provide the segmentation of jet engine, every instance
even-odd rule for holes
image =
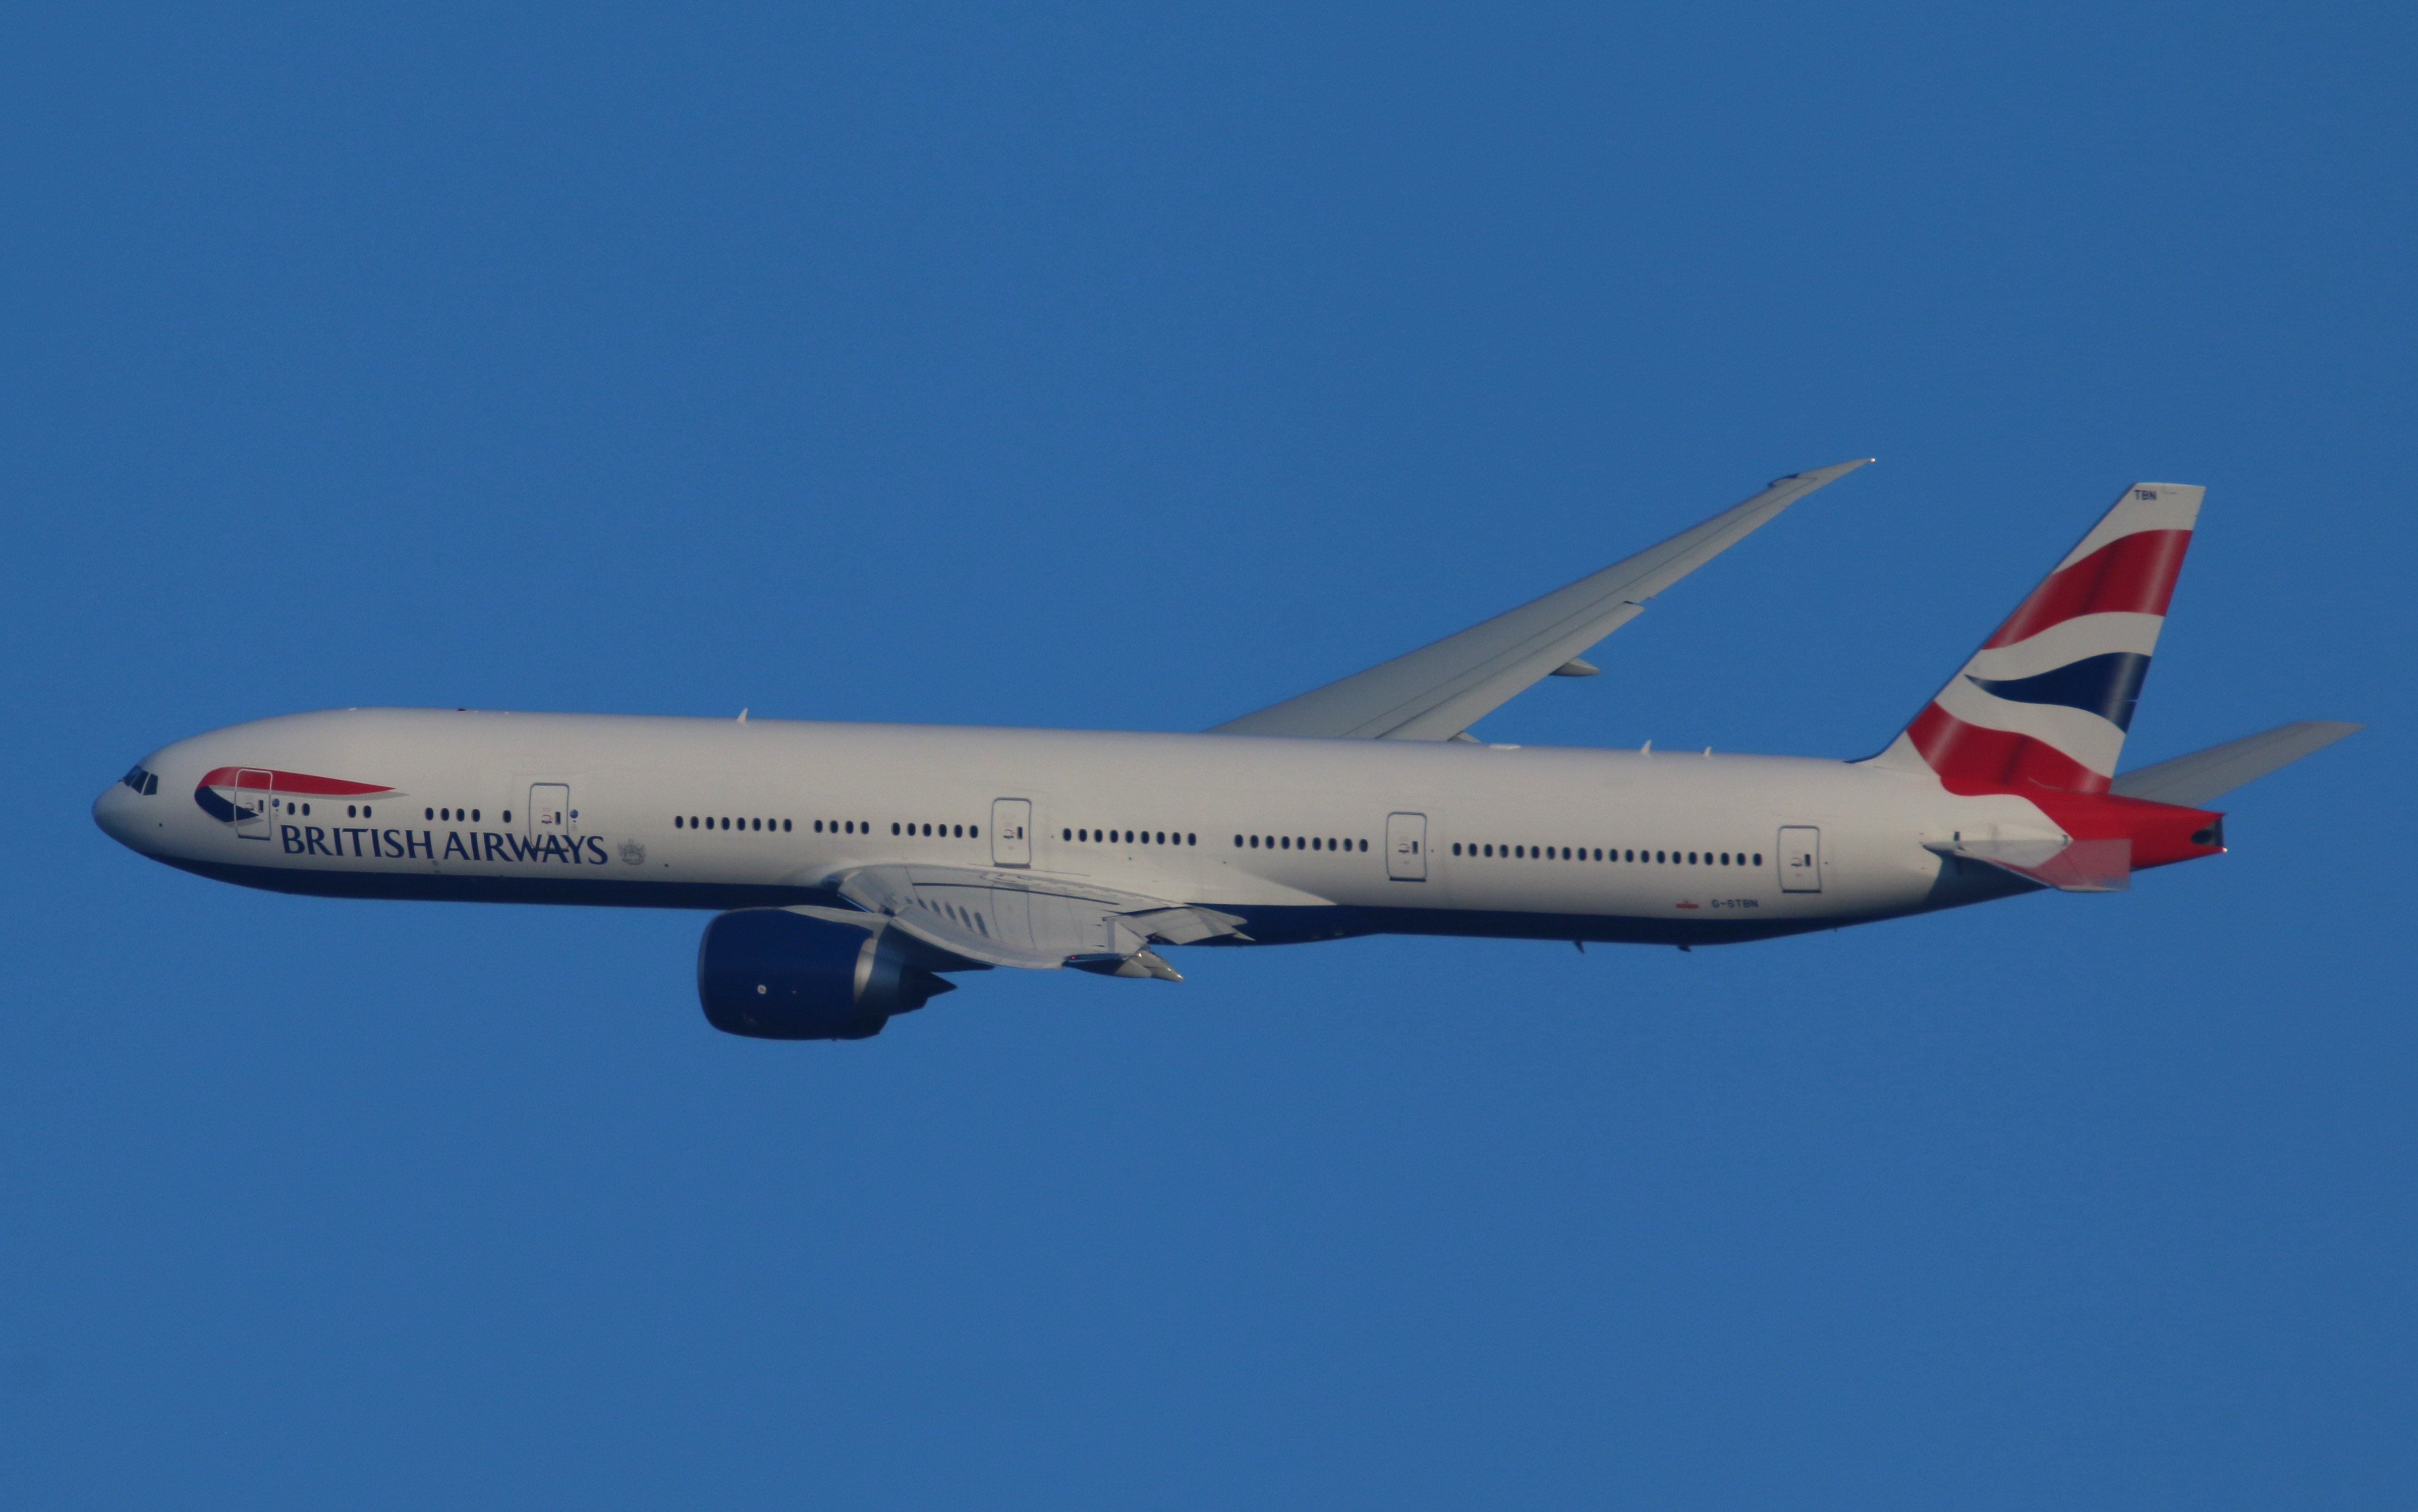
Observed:
[[[708,924],[698,953],[698,990],[705,1015],[714,1028],[733,1034],[768,1039],[857,1039],[878,1034],[893,1014],[911,1011],[955,986],[914,961],[911,944],[871,915],[862,926],[785,909],[751,909],[724,913]]]

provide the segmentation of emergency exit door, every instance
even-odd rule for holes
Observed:
[[[1424,814],[1396,813],[1388,816],[1386,833],[1388,876],[1390,879],[1422,881],[1427,878],[1425,848],[1426,820]]]
[[[1779,832],[1779,865],[1782,892],[1819,893],[1822,889],[1819,830],[1814,827],[1783,827]]]
[[[527,833],[535,841],[550,833],[567,838],[575,832],[576,813],[571,806],[570,790],[567,785],[539,784],[530,786]]]
[[[234,801],[236,820],[235,832],[238,837],[267,841],[271,835],[271,806],[274,786],[274,772],[264,770],[244,769],[237,772]]]
[[[1032,807],[1030,800],[996,799],[992,806],[991,820],[993,864],[1003,867],[1028,867],[1031,863],[1031,841],[1029,830]]]

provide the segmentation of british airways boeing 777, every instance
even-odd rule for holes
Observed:
[[[2201,487],[2143,481],[2125,493],[1902,731],[1866,760],[1501,745],[1474,740],[1470,725],[1544,677],[1593,673],[1580,656],[1661,591],[1859,460],[1795,475],[1657,546],[1444,640],[1197,735],[383,709],[301,713],[204,733],[149,755],[95,802],[97,823],[130,849],[204,877],[277,891],[353,897],[711,909],[698,956],[699,998],[715,1028],[767,1039],[862,1039],[953,985],[946,975],[1002,967],[1178,980],[1161,947],[1268,944],[1403,932],[1690,946],[1746,941],[1950,908],[2041,889],[2121,891],[2133,872],[2224,851],[2216,797],[2361,727],[2306,721],[2119,775],[2118,758],[2200,505]]]

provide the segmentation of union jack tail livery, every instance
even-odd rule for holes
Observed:
[[[2205,491],[2200,486],[2144,481],[2132,485],[1872,765],[1935,773],[1953,794],[2055,789],[2086,794],[2107,793]]]

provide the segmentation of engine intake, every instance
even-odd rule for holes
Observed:
[[[908,942],[873,917],[862,926],[782,909],[754,909],[724,913],[708,924],[698,955],[698,991],[704,1013],[714,1028],[733,1034],[768,1039],[857,1039],[878,1034],[892,1015],[920,1008],[931,998],[955,986],[914,962]]]

